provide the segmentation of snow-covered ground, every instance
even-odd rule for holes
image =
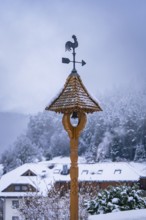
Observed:
[[[90,216],[89,219],[90,220],[146,220],[146,209],[141,209],[139,210],[133,210],[127,211],[117,212],[105,214],[95,215]]]

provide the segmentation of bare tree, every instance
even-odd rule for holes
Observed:
[[[68,220],[70,217],[70,190],[63,186],[59,188],[52,186],[50,190],[48,191],[48,195],[49,196],[45,197],[37,192],[36,193],[35,195],[30,193],[25,197],[20,200],[19,211],[22,217],[22,219],[29,220],[59,220]],[[88,212],[87,214],[85,203],[90,200],[94,198],[97,194],[97,188],[95,185],[94,187],[92,183],[87,184],[89,185],[83,184],[81,184],[79,192],[79,219],[82,220],[87,220],[88,218]]]

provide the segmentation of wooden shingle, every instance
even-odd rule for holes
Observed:
[[[98,111],[102,111],[101,107],[99,105],[89,94],[87,90],[83,84],[81,79],[78,73],[76,72],[72,72],[68,77],[64,86],[64,87],[58,96],[58,97],[53,100],[50,105],[49,105],[44,109],[54,111],[58,113],[66,113],[79,112],[92,113]]]

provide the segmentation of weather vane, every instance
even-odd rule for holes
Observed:
[[[77,63],[81,63],[83,67],[86,63],[83,59],[81,62],[76,61],[75,58],[76,53],[75,52],[75,48],[79,47],[78,46],[78,42],[77,39],[75,35],[72,36],[72,37],[74,41],[75,42],[67,41],[65,45],[65,50],[67,51],[71,51],[72,48],[73,50],[73,54],[72,52],[73,56],[73,61],[69,61],[71,60],[67,58],[62,58],[62,63],[66,63],[67,64],[71,62],[73,63],[73,68],[72,72],[76,72],[75,64]]]

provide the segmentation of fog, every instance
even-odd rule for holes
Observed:
[[[132,84],[137,87],[141,87],[144,81],[143,78],[145,74],[146,40],[146,31],[145,27],[146,17],[146,2],[133,0],[129,1],[103,0],[104,1],[92,0],[82,0],[78,1],[62,0],[23,1],[19,0],[11,1],[0,1],[0,27],[1,31],[0,36],[0,86],[1,90],[0,97],[0,111],[5,111],[32,114],[43,110],[52,97],[62,88],[67,77],[72,69],[72,65],[61,64],[61,57],[67,57],[72,59],[72,52],[65,52],[65,45],[66,41],[71,40],[72,33],[76,35],[79,42],[79,46],[76,51],[78,61],[85,60],[88,64],[83,67],[77,64],[77,70],[88,90],[98,98],[98,93],[103,93],[116,87],[126,87]]]
[[[146,68],[145,64],[146,50],[146,31],[145,27],[146,19],[146,0],[128,0],[130,1],[122,0],[73,0],[44,0],[40,1],[24,0],[16,0],[14,1],[6,0],[0,2],[0,100],[0,112],[9,112],[25,114],[35,114],[40,111],[43,111],[52,98],[63,86],[67,77],[70,73],[72,69],[72,64],[61,64],[61,57],[67,57],[72,60],[72,52],[65,52],[65,44],[68,40],[72,40],[71,35],[76,34],[80,46],[76,49],[76,59],[79,61],[84,60],[87,64],[84,66],[77,65],[77,70],[89,92],[95,95],[98,101],[98,94],[106,94],[110,91],[116,95],[117,88],[126,89],[131,87],[131,90],[145,88],[145,76]]]

